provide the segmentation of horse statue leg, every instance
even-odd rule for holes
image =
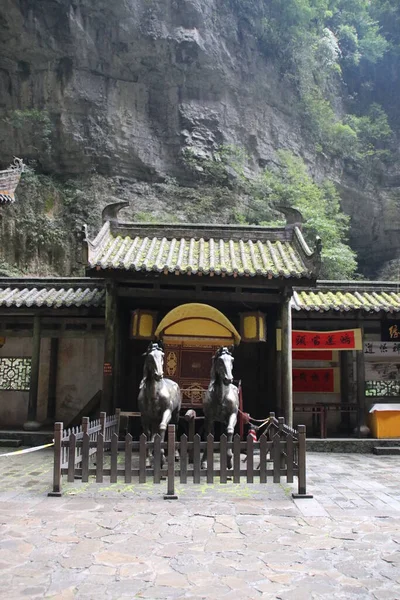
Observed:
[[[170,410],[169,408],[164,411],[161,422],[159,426],[159,431],[162,443],[164,443],[166,430],[170,421],[171,421],[172,413],[171,408]],[[163,449],[161,451],[161,467],[163,467],[165,463],[165,453]]]
[[[236,425],[237,419],[237,413],[232,413],[229,417],[228,421],[227,430],[227,439],[228,443],[231,443],[233,439],[234,430]],[[227,467],[228,469],[232,469],[232,463],[233,453],[231,448],[229,448],[227,452]]]
[[[147,442],[152,440],[152,427],[150,422],[142,418],[142,427],[143,431],[147,438]],[[146,450],[146,467],[151,467],[151,463],[150,450],[148,447]]]

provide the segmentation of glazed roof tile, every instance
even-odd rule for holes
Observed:
[[[89,268],[99,270],[113,270],[140,271],[160,273],[220,275],[235,276],[260,276],[270,278],[302,278],[315,279],[318,266],[319,252],[312,252],[307,245],[298,226],[294,224],[284,227],[262,227],[215,225],[184,225],[180,224],[164,225],[157,225],[145,223],[121,223],[115,220],[106,220],[100,232],[92,242],[87,238]]]
[[[101,282],[97,284],[89,279],[65,280],[61,278],[49,280],[38,278],[33,280],[13,279],[4,279],[0,280],[0,307],[23,307],[27,308],[34,307],[38,308],[42,307],[55,308],[82,307],[97,307],[104,304],[105,292]]]
[[[378,282],[353,282],[319,281],[314,289],[294,289],[292,305],[294,310],[298,312],[322,313],[331,311],[335,313],[344,313],[355,311],[370,313],[395,313],[400,312],[400,283]],[[103,279],[79,278],[72,279],[56,278],[43,278],[25,279],[3,278],[0,282],[0,308],[18,307],[33,308],[103,307],[105,303],[105,288]],[[353,289],[348,288],[354,283]]]
[[[382,311],[387,313],[400,312],[400,284],[385,282],[350,282],[320,281],[314,290],[294,290],[292,307],[297,311],[318,312],[326,312],[330,311],[337,312],[362,311],[373,313]]]

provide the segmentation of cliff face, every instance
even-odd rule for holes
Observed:
[[[256,38],[227,2],[212,0],[2,0],[0,12],[0,163],[5,167],[14,155],[35,160],[39,172],[61,176],[89,194],[93,227],[97,224],[101,208],[113,194],[133,200],[136,212],[159,214],[177,199],[164,188],[161,196],[155,187],[170,177],[175,177],[181,186],[191,186],[191,177],[184,160],[186,151],[192,156],[207,156],[222,143],[246,148],[254,171],[274,162],[276,149],[285,148],[303,156],[317,179],[328,176],[338,183],[342,194],[344,210],[353,217],[352,244],[361,254],[361,264],[369,275],[384,261],[393,258],[400,219],[392,191],[400,186],[400,177],[395,174],[381,181],[359,181],[343,169],[343,164],[317,155],[302,133],[296,95],[289,78],[281,77],[278,64],[261,53]],[[72,261],[55,260],[48,248],[38,260],[38,252],[19,254],[9,248],[0,258],[16,264],[19,268],[68,274],[74,269]],[[50,205],[41,196],[35,206],[46,214],[49,220],[60,219],[60,229],[69,222],[63,217],[64,197],[53,193]],[[29,188],[25,182],[20,193],[22,203],[8,218],[13,221],[29,200]],[[3,233],[9,246],[17,243],[12,224],[3,225]],[[64,250],[73,251],[75,241],[63,241]],[[182,219],[187,215],[183,202],[180,207]],[[218,218],[231,218],[225,210]],[[199,220],[208,220],[209,214],[205,213]]]

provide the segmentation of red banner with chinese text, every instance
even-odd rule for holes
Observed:
[[[338,369],[333,368],[309,369],[308,368],[300,369],[295,368],[293,371],[293,392],[303,392],[314,393],[318,392],[329,393],[334,393],[339,391],[340,385]]]
[[[313,351],[330,350],[362,350],[362,340],[361,329],[348,329],[350,330],[327,331],[316,331],[292,330],[292,351],[305,350]],[[281,329],[277,329],[277,350],[281,351]]]
[[[296,330],[292,332],[292,346],[293,350],[325,350],[329,349],[342,350],[351,350],[362,349],[361,342],[361,331],[358,329],[352,329],[350,330],[344,330],[324,332],[320,331],[308,331]]]

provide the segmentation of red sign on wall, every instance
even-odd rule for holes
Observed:
[[[332,393],[337,391],[338,384],[336,374],[334,368],[308,369],[307,368],[301,369],[294,368],[293,371],[293,392],[309,392],[313,393],[317,392]]]
[[[292,349],[294,352],[306,350],[314,352],[319,352],[323,350],[362,350],[362,340],[361,329],[348,329],[350,330],[327,331],[319,331],[297,330],[292,330]],[[279,352],[282,348],[282,330],[277,328],[276,333],[277,349]]]
[[[103,372],[105,376],[112,376],[113,371],[111,363],[106,362],[103,366]]]
[[[345,330],[325,332],[319,331],[307,331],[297,330],[292,332],[292,346],[293,350],[310,350],[314,351],[327,350],[349,350],[362,349],[361,342],[361,331],[358,329],[352,329],[350,330]]]
[[[327,350],[323,350],[316,353],[315,351],[307,350],[293,350],[293,360],[308,360],[329,361],[333,361],[333,351]]]

